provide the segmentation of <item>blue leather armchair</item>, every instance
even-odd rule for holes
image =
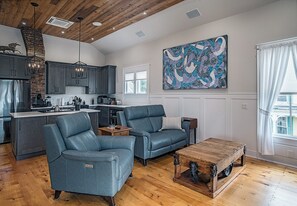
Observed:
[[[189,129],[190,124],[189,121],[182,121],[182,128],[185,130],[170,129],[159,131],[162,127],[162,119],[165,115],[164,109],[162,105],[148,105],[146,106],[134,106],[125,108],[124,110],[117,113],[118,121],[121,125],[130,127],[131,129],[130,134],[136,137],[135,148],[135,156],[141,159],[144,166],[147,165],[147,159],[153,158],[175,150],[189,144],[189,138],[190,134]]]
[[[51,186],[55,191],[55,199],[59,198],[62,191],[81,193],[104,196],[110,205],[115,205],[114,200],[114,196],[121,188],[129,176],[131,176],[134,162],[134,151],[135,137],[131,136],[97,136],[94,134],[88,114],[84,112],[71,114],[58,117],[56,124],[46,125],[44,127],[47,157],[50,174]]]

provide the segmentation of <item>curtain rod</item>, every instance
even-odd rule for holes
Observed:
[[[291,43],[295,41],[297,41],[297,37],[294,37],[290,38],[284,39],[273,41],[262,43],[256,44],[256,49],[260,49],[260,47],[265,46],[272,46],[278,44],[282,44]]]

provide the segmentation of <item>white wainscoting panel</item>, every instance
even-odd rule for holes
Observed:
[[[189,117],[191,117],[199,119],[200,113],[201,105],[200,101],[202,100],[200,98],[192,97],[186,97],[182,98],[182,105],[181,110],[182,116]]]
[[[151,97],[149,102],[151,103],[149,104],[162,104],[163,106],[163,101],[162,97]]]
[[[170,117],[174,117],[181,116],[180,113],[181,115],[180,108],[181,108],[180,103],[181,102],[179,97],[165,97],[163,100],[164,109],[165,109],[166,116]]]
[[[297,153],[296,151],[297,145],[293,145],[288,143],[282,143],[285,141],[276,141],[275,146],[276,155],[272,156],[263,156],[257,153],[256,128],[257,128],[256,115],[257,107],[256,98],[256,94],[245,94],[235,93],[233,94],[156,94],[150,95],[150,104],[163,104],[167,116],[186,116],[198,118],[197,142],[201,141],[209,137],[217,137],[229,140],[238,141],[247,144],[247,155],[270,161],[291,165],[297,167]]]
[[[240,99],[231,99],[231,134],[232,140],[244,143],[246,144],[248,150],[256,151],[257,149],[256,141],[257,124],[255,116],[256,118],[256,100]]]
[[[206,139],[210,137],[216,137],[220,138],[227,139],[226,130],[227,132],[226,123],[226,98],[205,98],[203,102],[204,104],[204,110],[203,114],[204,118],[202,121],[204,126],[203,127],[204,129],[202,139]]]

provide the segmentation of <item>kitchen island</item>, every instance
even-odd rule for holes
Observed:
[[[11,117],[11,140],[12,150],[14,155],[17,160],[25,159],[31,157],[43,154],[45,154],[45,144],[43,132],[43,125],[55,123],[57,117],[63,115],[71,114],[79,112],[87,112],[90,117],[92,126],[95,134],[98,134],[98,114],[101,110],[87,109],[82,109],[79,111],[55,112],[54,111],[45,113],[36,111],[26,112],[10,113]]]

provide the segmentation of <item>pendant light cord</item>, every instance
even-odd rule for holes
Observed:
[[[80,46],[81,32],[81,20],[80,18],[79,32],[79,65],[80,63]]]
[[[35,44],[36,38],[35,40],[36,36],[35,31],[36,30],[35,27],[36,29],[35,24],[35,5],[34,8],[34,16],[33,16],[34,30],[33,36],[34,38],[33,43],[34,57],[33,56],[34,60],[34,64],[36,60],[35,57],[36,56],[35,49]]]

